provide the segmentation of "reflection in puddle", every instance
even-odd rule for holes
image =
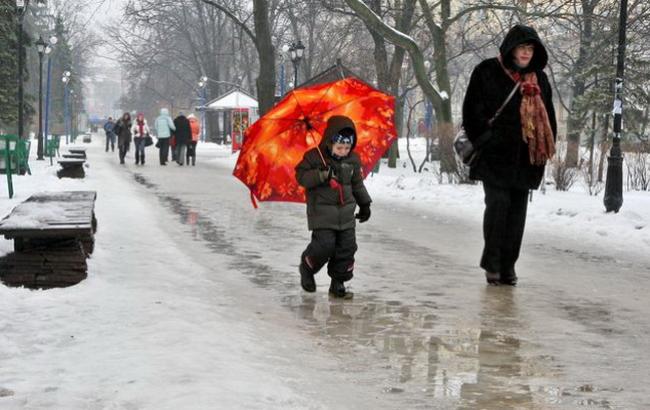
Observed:
[[[271,254],[284,247],[288,238],[295,234],[283,228],[282,221],[261,217],[248,224],[244,233],[233,232],[229,223],[243,224],[236,210],[224,208],[216,220],[207,216],[172,196],[159,194],[161,201],[177,215],[182,223],[189,227],[194,238],[203,240],[213,252],[232,258],[232,266],[258,286],[271,289],[280,297],[280,303],[294,313],[299,327],[304,327],[324,349],[342,364],[342,371],[361,383],[377,387],[377,392],[397,398],[402,408],[460,408],[513,409],[546,408],[557,404],[609,408],[609,402],[598,398],[587,388],[569,392],[555,385],[564,370],[551,356],[534,355],[533,343],[520,340],[519,335],[531,334],[526,322],[518,311],[517,293],[513,288],[495,287],[476,288],[481,294],[472,301],[457,300],[443,289],[435,292],[420,292],[418,297],[409,294],[410,290],[404,286],[397,290],[406,293],[390,292],[397,299],[386,299],[379,296],[382,292],[372,289],[356,294],[353,300],[332,299],[322,292],[308,295],[300,291],[295,266],[287,271],[279,271],[266,262]],[[434,258],[444,274],[453,275],[454,271],[442,261],[405,242],[387,252],[402,253],[403,264],[428,262]],[[263,255],[255,252],[251,242],[262,237],[269,244]],[[467,310],[467,302],[477,305],[468,310],[477,312],[468,319],[458,320],[457,310]],[[152,189],[157,187],[138,175],[137,181]],[[384,267],[377,261],[377,271]]]

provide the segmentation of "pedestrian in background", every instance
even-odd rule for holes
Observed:
[[[134,122],[132,126],[132,133],[136,152],[135,153],[135,163],[136,165],[140,164],[145,165],[145,147],[146,137],[150,137],[150,131],[146,120],[143,113],[138,113]]]
[[[112,117],[108,117],[108,119],[105,123],[103,127],[106,135],[106,145],[105,152],[109,152],[109,144],[112,152],[114,152],[116,135],[113,130],[115,126],[115,122],[113,121]]]
[[[132,138],[131,129],[132,124],[131,119],[131,115],[126,111],[121,118],[117,122],[114,129],[114,133],[117,135],[118,143],[118,150],[119,154],[120,164],[125,164],[125,156],[129,149]]]
[[[198,142],[201,130],[200,129],[200,125],[198,120],[194,114],[191,114],[187,117],[190,123],[191,133],[191,140],[187,148],[186,164],[190,165],[190,158],[192,166],[195,166],[196,162],[196,149]]]
[[[155,127],[157,135],[158,141],[157,145],[159,149],[159,155],[160,165],[167,165],[170,145],[170,140],[172,133],[176,129],[173,121],[169,114],[169,110],[166,108],[161,108],[160,113],[155,122]]]
[[[176,152],[176,161],[180,166],[184,165],[186,154],[187,147],[191,140],[191,128],[189,120],[181,112],[178,117],[174,118],[174,124],[176,129],[174,133],[175,138]]]

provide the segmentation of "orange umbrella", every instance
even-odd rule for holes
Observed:
[[[355,123],[357,138],[356,153],[360,156],[365,176],[371,171],[376,163],[397,137],[394,124],[394,98],[355,78],[347,78],[333,82],[297,89],[287,94],[280,102],[247,129],[243,146],[233,173],[238,178],[250,189],[252,202],[256,207],[255,198],[261,201],[305,202],[305,192],[295,179],[295,167],[302,159],[305,152],[319,145],[329,117],[337,115],[347,116]]]

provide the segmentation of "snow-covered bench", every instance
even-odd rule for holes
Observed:
[[[8,285],[42,288],[68,286],[78,283],[87,276],[86,258],[92,253],[94,246],[94,236],[97,226],[94,210],[96,191],[66,191],[35,194],[14,208],[11,213],[0,222],[0,234],[7,239],[13,239],[15,252],[0,259],[0,279]]]
[[[68,151],[69,153],[79,155],[84,157],[82,158],[86,158],[86,149],[84,148],[69,148]]]
[[[86,160],[85,157],[65,158],[58,160],[58,164],[63,168],[56,173],[61,178],[65,177],[72,178],[84,178],[85,174],[84,168],[84,164]]]

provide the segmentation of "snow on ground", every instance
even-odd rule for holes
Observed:
[[[337,376],[335,365],[322,356],[307,337],[264,320],[266,314],[281,318],[287,314],[281,307],[267,306],[259,288],[252,287],[229,267],[227,260],[215,259],[210,267],[198,264],[192,256],[180,250],[176,242],[182,231],[155,198],[134,182],[132,174],[119,168],[116,157],[106,155],[96,146],[94,152],[89,152],[87,175],[84,180],[58,179],[55,174],[58,166],[49,166],[49,162],[31,161],[33,175],[14,178],[16,196],[9,201],[5,191],[0,198],[0,211],[4,215],[34,192],[68,190],[98,190],[96,212],[98,223],[95,251],[90,259],[88,279],[73,287],[38,291],[0,286],[0,409],[93,409],[262,408],[267,409],[318,408],[359,408],[361,397],[381,409],[381,403],[373,403],[371,393],[355,395],[365,389]],[[0,238],[0,255],[12,251],[12,242]]]
[[[0,212],[4,215],[35,191],[98,190],[96,211],[99,223],[96,250],[89,262],[89,278],[75,287],[42,291],[0,287],[0,407],[4,409],[153,408],[212,408],[390,408],[390,403],[367,402],[376,396],[339,373],[307,336],[280,326],[287,313],[278,306],[270,306],[259,293],[265,290],[252,287],[229,267],[228,261],[217,260],[209,269],[178,249],[176,236],[184,234],[156,200],[115,164],[116,158],[104,157],[100,147],[94,147],[97,158],[91,153],[85,180],[58,179],[49,162],[31,161],[33,176],[14,177],[16,196],[9,201],[4,183],[0,185]],[[625,202],[619,214],[604,214],[601,197],[590,197],[577,186],[571,193],[548,190],[546,195],[536,192],[529,212],[528,235],[544,231],[543,237],[562,238],[568,243],[642,253],[650,246],[650,192],[624,192]],[[396,170],[382,165],[381,173],[369,176],[366,183],[375,201],[394,204],[417,212],[428,211],[448,216],[450,220],[480,225],[483,208],[481,187],[439,184],[434,173],[414,174],[402,160]],[[226,147],[203,143],[198,149],[215,157],[212,161],[233,168],[236,158]],[[0,255],[12,251],[12,241],[0,240]],[[413,141],[416,162],[422,155],[422,141]],[[264,321],[263,314],[281,319]]]
[[[650,192],[623,191],[624,203],[619,213],[605,213],[602,193],[596,197],[588,195],[581,183],[576,183],[569,192],[556,191],[552,185],[548,187],[545,194],[539,191],[533,191],[533,201],[529,205],[527,224],[527,235],[537,233],[579,242],[586,247],[596,247],[645,256],[650,245]],[[406,150],[406,139],[400,139],[401,158],[396,169],[388,168],[384,160],[379,173],[370,175],[366,178],[366,185],[375,202],[381,201],[422,211],[430,211],[447,216],[451,219],[459,219],[474,223],[481,223],[484,209],[482,185],[463,185],[441,184],[431,165],[424,166],[429,170],[419,174],[413,172]],[[214,151],[215,160],[233,168],[238,154],[230,154],[227,148],[212,144],[206,144],[200,149]],[[425,143],[421,138],[411,140],[410,145],[415,162],[418,167],[424,157]]]

